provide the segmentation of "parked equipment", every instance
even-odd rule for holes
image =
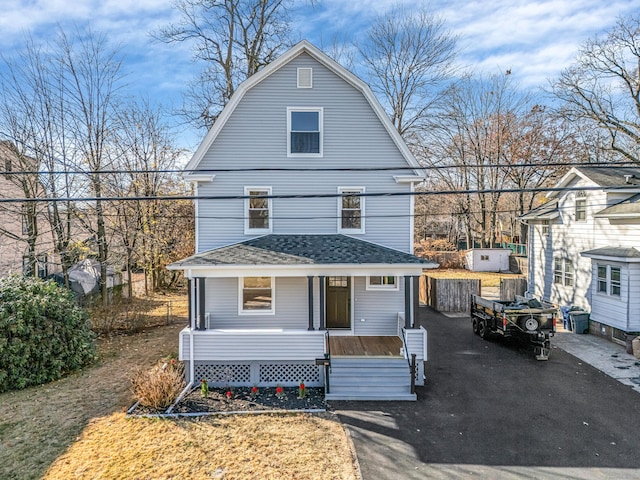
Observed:
[[[551,304],[541,302],[536,299],[528,299],[517,295],[514,301],[496,301],[483,298],[478,295],[471,295],[471,315],[473,332],[485,339],[492,335],[500,335],[504,337],[516,337],[527,338],[534,346],[535,354],[537,360],[548,360],[550,352],[550,338],[555,334],[557,317],[557,308]]]

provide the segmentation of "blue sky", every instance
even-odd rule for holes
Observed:
[[[640,11],[636,2],[628,0],[434,0],[424,3],[445,20],[447,27],[460,36],[459,45],[461,53],[458,60],[461,66],[477,72],[493,73],[510,69],[515,80],[525,89],[545,84],[571,62],[581,44],[590,37],[608,30],[619,16],[627,16]],[[89,24],[93,30],[104,33],[111,43],[122,47],[128,84],[149,96],[151,101],[177,107],[181,104],[181,93],[197,69],[191,62],[188,45],[164,45],[152,41],[149,32],[172,21],[175,15],[170,0],[0,0],[0,49],[3,55],[9,55],[23,44],[24,34],[29,31],[37,40],[52,38],[58,26],[66,29]],[[319,5],[301,7],[294,12],[293,23],[296,38],[305,38],[322,48],[328,48],[337,42],[351,45],[377,14],[383,14],[396,4],[397,0],[320,0]],[[194,148],[202,133],[181,135],[186,148]]]

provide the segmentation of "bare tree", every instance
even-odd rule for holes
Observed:
[[[557,97],[565,102],[565,112],[573,119],[579,119],[607,132],[609,139],[607,148],[631,161],[640,163],[640,80],[638,74],[638,67],[640,63],[640,14],[626,18],[620,18],[615,26],[605,37],[592,39],[584,44],[572,66],[562,72],[560,78],[553,86],[553,92]]]
[[[178,22],[164,27],[153,34],[155,38],[166,43],[187,42],[192,45],[194,60],[204,62],[206,66],[192,85],[187,96],[187,116],[196,126],[209,128],[241,82],[275,59],[289,43],[289,10],[294,0],[176,0],[175,6],[180,18]]]
[[[421,128],[425,115],[439,95],[442,84],[453,72],[453,62],[455,57],[457,37],[447,30],[443,20],[424,9],[413,12],[408,12],[398,5],[390,13],[378,17],[367,32],[366,39],[358,49],[368,73],[368,79],[373,89],[381,98],[395,127],[405,139]]]

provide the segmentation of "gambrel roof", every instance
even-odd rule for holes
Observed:
[[[190,173],[197,170],[200,163],[247,92],[256,85],[303,53],[307,54],[351,85],[363,95],[382,124],[407,163],[413,170],[413,175],[405,175],[397,177],[396,181],[420,181],[424,179],[424,175],[420,171],[421,167],[398,132],[393,125],[368,85],[352,73],[333,60],[320,50],[307,41],[303,40],[274,61],[246,80],[238,87],[231,99],[222,111],[214,124],[185,168],[185,179],[190,180],[198,180],[203,179],[202,174]]]

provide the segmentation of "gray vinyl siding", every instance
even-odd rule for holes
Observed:
[[[354,277],[354,335],[397,335],[398,329],[398,312],[404,312],[404,283],[403,278],[399,278],[400,287],[399,291],[370,290],[366,290],[366,277]]]
[[[640,264],[629,264],[628,266],[629,280],[627,285],[628,299],[628,304],[627,308],[628,316],[628,327],[627,331],[632,332],[640,332]]]
[[[593,259],[592,277],[593,281],[592,285],[591,310],[591,318],[596,321],[602,322],[613,327],[623,330],[627,330],[627,303],[629,300],[628,287],[629,277],[628,270],[625,264],[597,260]],[[597,264],[620,267],[621,285],[621,289],[620,296],[614,296],[607,293],[601,293],[597,292]]]
[[[200,169],[251,168],[318,168],[354,168],[407,166],[406,161],[362,94],[335,74],[304,53],[247,91],[200,164]],[[408,169],[394,171],[306,172],[218,172],[213,182],[199,182],[198,195],[244,195],[244,186],[271,186],[273,195],[292,195],[313,193],[335,195],[339,186],[365,187],[366,193],[387,192],[410,192],[410,185],[396,183],[392,176],[412,174]],[[338,232],[338,198],[314,198],[310,199],[273,199],[273,234],[328,234]],[[408,252],[412,239],[409,196],[365,198],[365,215],[375,215],[379,218],[365,218],[365,234],[353,236]],[[199,252],[248,239],[244,232],[244,202],[240,200],[199,200],[197,230]],[[323,158],[287,157],[287,107],[323,107]],[[296,89],[296,68],[313,67],[313,89]]]
[[[276,277],[275,282],[275,315],[238,315],[239,302],[238,278],[206,278],[206,298],[205,307],[211,318],[210,323],[213,328],[220,329],[258,329],[265,328],[308,329],[308,301],[307,278],[285,277]]]

